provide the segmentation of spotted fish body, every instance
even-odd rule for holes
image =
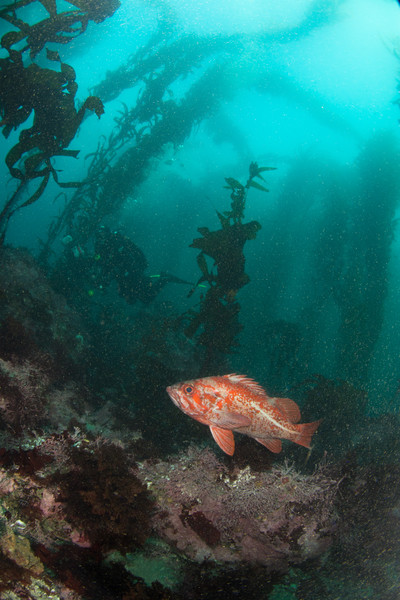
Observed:
[[[243,375],[230,374],[222,376],[209,377],[181,382],[167,388],[168,393],[175,405],[192,418],[210,427],[214,440],[227,455],[233,455],[235,447],[233,432],[242,433],[252,437],[276,454],[282,450],[281,439],[286,439],[310,449],[311,439],[321,421],[299,424],[301,417],[299,407],[293,400],[286,398],[270,398],[263,388],[253,380]]]

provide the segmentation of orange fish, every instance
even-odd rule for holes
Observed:
[[[244,375],[230,374],[223,376],[209,377],[183,382],[167,387],[167,391],[175,405],[192,418],[210,427],[213,438],[223,451],[230,456],[234,454],[235,445],[233,432],[243,433],[255,439],[274,453],[279,453],[282,449],[281,439],[286,439],[310,449],[311,439],[322,420],[309,423],[297,424],[301,417],[299,407],[293,400],[286,398],[270,398],[259,384]]]

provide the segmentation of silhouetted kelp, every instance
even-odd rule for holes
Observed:
[[[206,373],[209,369],[218,370],[228,354],[232,352],[237,345],[237,337],[241,329],[238,317],[241,306],[236,299],[237,292],[250,281],[244,270],[245,265],[244,246],[247,241],[255,238],[261,226],[256,220],[243,225],[245,204],[248,190],[252,187],[265,192],[269,191],[256,181],[255,177],[263,178],[261,173],[275,169],[271,167],[259,167],[254,161],[249,168],[249,176],[245,186],[232,177],[226,178],[227,188],[231,190],[231,210],[223,213],[216,211],[222,228],[212,232],[206,227],[199,228],[202,237],[194,240],[190,246],[202,250],[196,259],[202,273],[197,285],[207,282],[209,287],[205,295],[201,300],[199,311],[190,311],[190,321],[185,330],[187,336],[191,339],[202,325],[202,330],[196,342],[204,348],[206,353],[201,370]],[[216,273],[209,270],[205,255],[213,259]]]
[[[226,55],[238,50],[242,46],[238,35],[227,36],[220,35],[200,37],[193,34],[183,35],[177,39],[171,32],[167,33],[160,27],[149,39],[145,45],[129,57],[123,65],[112,71],[108,71],[104,80],[94,87],[91,91],[94,95],[102,96],[104,103],[114,99],[122,92],[139,84],[144,85],[139,96],[136,107],[132,109],[145,121],[152,117],[155,109],[160,106],[166,94],[171,95],[170,89],[177,79],[184,79],[192,72],[193,68],[201,67],[205,59],[219,55]]]
[[[398,197],[400,186],[398,171],[399,149],[393,135],[386,133],[377,133],[365,146],[359,156],[357,163],[359,174],[359,192],[353,199],[349,212],[346,240],[348,247],[343,257],[343,267],[340,279],[333,288],[333,295],[341,315],[336,371],[344,378],[357,385],[362,385],[368,378],[374,351],[383,326],[385,300],[387,296],[389,263],[396,224],[395,216],[398,205]]]
[[[333,375],[347,381],[357,388],[367,389],[371,371],[371,365],[384,322],[384,310],[388,289],[390,260],[397,221],[396,216],[399,200],[400,182],[398,172],[399,148],[394,136],[386,132],[379,132],[366,142],[350,171],[343,169],[339,171],[340,179],[335,182],[336,174],[331,175],[332,181],[328,187],[325,182],[324,203],[315,227],[316,231],[314,246],[311,250],[315,258],[311,262],[309,270],[317,274],[313,282],[314,305],[308,308],[307,320],[303,319],[303,328],[307,330],[308,342],[310,351],[324,325],[319,319],[323,308],[337,323],[331,357]],[[303,360],[305,364],[310,363],[312,357],[304,355]]]
[[[172,13],[167,7],[160,7],[159,28],[146,44],[123,65],[107,75],[104,81],[94,88],[95,92],[104,94],[104,101],[114,98],[127,87],[140,86],[135,107],[126,107],[116,119],[116,127],[107,140],[101,137],[86,179],[61,216],[50,228],[48,241],[43,250],[42,259],[47,261],[50,245],[63,228],[85,242],[91,231],[91,223],[96,229],[104,216],[116,211],[144,178],[149,159],[159,153],[164,143],[180,144],[190,132],[192,127],[211,114],[220,100],[231,95],[240,78],[235,74],[233,87],[229,60],[234,56],[240,59],[244,39],[238,35],[199,37],[192,35],[176,36]],[[46,47],[47,43],[66,44],[85,31],[90,21],[99,23],[114,13],[120,5],[119,0],[68,0],[77,9],[59,12],[56,0],[19,0],[4,7],[0,12],[0,17],[17,30],[5,33],[1,43],[10,56],[0,61],[0,80],[3,93],[0,92],[0,107],[4,135],[22,124],[33,110],[35,114],[34,126],[21,134],[19,141],[8,154],[7,163],[13,176],[20,180],[18,188],[7,202],[0,216],[1,234],[3,240],[8,222],[15,211],[34,202],[42,195],[51,177],[62,187],[79,188],[80,182],[60,182],[51,158],[62,155],[76,157],[79,151],[67,148],[68,143],[73,139],[87,108],[100,116],[104,107],[97,96],[90,96],[79,110],[75,109],[74,102],[77,86],[73,69],[61,61],[59,53]],[[287,43],[299,36],[307,35],[315,28],[325,25],[337,11],[319,7],[319,0],[315,0],[308,9],[303,22],[296,24],[279,37],[279,43]],[[45,69],[35,63],[23,68],[21,59],[28,51],[32,61],[44,48],[49,61],[61,62],[61,72]],[[47,10],[49,17],[32,25],[24,21],[24,8],[37,3]],[[192,77],[180,98],[174,88],[176,82],[182,88],[182,82],[195,68],[199,76],[195,84]],[[27,201],[23,196],[28,183],[37,178],[42,180]],[[259,38],[261,44],[276,41],[276,34],[268,31]],[[134,146],[129,153],[118,153],[127,142]],[[317,20],[314,14],[315,6],[318,13]]]
[[[229,88],[225,66],[219,63],[221,48],[214,40],[202,41],[202,56],[208,56],[212,64],[205,69],[199,61],[198,49],[191,39],[186,48],[187,38],[163,48],[158,46],[148,50],[157,58],[155,62],[148,57],[140,74],[139,82],[143,87],[133,107],[129,108],[125,105],[115,120],[116,125],[109,137],[100,139],[95,153],[87,156],[91,159],[86,178],[49,229],[48,239],[42,253],[42,260],[46,260],[51,244],[63,230],[83,244],[90,238],[106,216],[115,213],[134,192],[138,185],[143,182],[148,173],[150,159],[161,154],[164,144],[169,143],[177,148],[188,137],[193,128],[217,108],[221,99],[227,96]],[[193,83],[189,82],[186,91],[180,96],[174,95],[169,86],[182,78],[190,67],[199,70],[199,78]],[[224,51],[234,51],[229,46]],[[161,69],[160,56],[163,61]]]
[[[78,151],[67,149],[82,122],[86,109],[93,111],[100,117],[104,110],[101,100],[94,96],[89,96],[78,111],[75,107],[75,97],[78,87],[74,69],[61,61],[58,52],[47,49],[47,60],[60,63],[60,71],[44,68],[32,62],[28,66],[24,66],[24,57],[29,51],[31,61],[50,43],[66,44],[85,31],[89,21],[100,22],[113,14],[120,4],[118,0],[103,0],[96,2],[89,0],[78,0],[69,2],[80,9],[58,13],[56,1],[38,2],[49,12],[49,17],[30,26],[23,19],[25,6],[36,3],[36,0],[19,0],[0,9],[0,17],[15,29],[4,34],[0,44],[8,53],[8,57],[0,60],[0,112],[3,134],[6,138],[13,129],[17,129],[34,113],[33,126],[20,132],[19,140],[6,156],[6,163],[12,176],[20,181],[17,189],[5,204],[0,215],[0,241],[3,241],[9,218],[18,210],[35,202],[43,193],[51,176],[62,187],[78,187],[78,183],[63,183],[59,181],[57,173],[51,163],[52,157],[59,156],[77,157]],[[36,190],[27,200],[20,197],[27,184],[32,179],[42,179]]]
[[[214,113],[222,99],[230,98],[237,85],[245,85],[248,81],[246,73],[241,84],[236,72],[232,86],[232,59],[240,60],[244,42],[238,35],[201,37],[189,34],[176,38],[169,30],[166,34],[161,27],[138,52],[129,57],[126,63],[115,70],[107,72],[105,79],[91,90],[105,101],[114,99],[125,89],[137,87],[138,93],[133,107],[123,103],[114,120],[116,124],[108,139],[104,136],[99,139],[96,151],[86,156],[91,160],[85,180],[66,205],[62,213],[50,226],[48,238],[42,253],[42,260],[47,260],[50,247],[63,230],[84,244],[105,218],[119,210],[126,200],[146,178],[151,158],[159,155],[167,142],[176,147],[183,143],[196,125]],[[185,81],[186,88],[178,93],[176,83],[182,88]],[[263,75],[258,74],[257,78],[266,79]],[[194,72],[197,77],[193,84]]]
[[[370,379],[373,360],[384,325],[384,311],[390,280],[390,262],[397,222],[399,183],[398,169],[399,149],[392,135],[380,132],[370,138],[352,165],[323,164],[318,157],[304,157],[293,163],[281,186],[280,194],[265,226],[269,243],[258,272],[263,279],[261,290],[262,298],[256,329],[263,347],[260,368],[265,371],[265,381],[271,381],[274,391],[279,392],[309,377],[310,371],[321,373],[328,377],[347,381],[358,389],[376,389],[376,382]],[[394,366],[388,368],[389,381],[393,381]]]

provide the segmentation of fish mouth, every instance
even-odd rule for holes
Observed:
[[[168,386],[166,389],[167,392],[174,404],[178,407],[179,407],[179,396],[176,390],[173,386]]]

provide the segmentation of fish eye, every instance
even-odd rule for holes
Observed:
[[[184,391],[188,394],[192,394],[193,390],[193,387],[189,385],[187,386],[186,386]]]

